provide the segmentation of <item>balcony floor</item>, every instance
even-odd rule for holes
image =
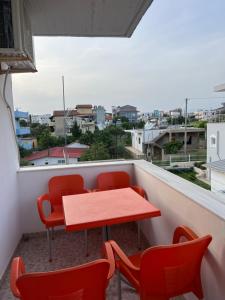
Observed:
[[[101,229],[88,230],[89,257],[85,257],[84,232],[66,232],[62,230],[55,232],[55,238],[52,242],[53,248],[53,263],[48,263],[48,253],[46,236],[43,232],[29,235],[27,238],[21,241],[15,253],[15,256],[22,256],[24,260],[27,272],[48,271],[68,267],[75,266],[101,257],[102,238]],[[111,238],[117,241],[120,246],[124,249],[125,253],[130,254],[137,252],[137,228],[134,223],[130,223],[111,227]],[[9,271],[7,271],[0,290],[0,300],[9,300],[14,299],[9,287]],[[117,287],[116,274],[110,282],[107,292],[107,299],[112,300],[117,299]],[[122,285],[123,289],[122,293],[123,299],[136,300],[138,297],[133,290],[126,285]],[[147,243],[142,236],[142,248],[147,248]]]

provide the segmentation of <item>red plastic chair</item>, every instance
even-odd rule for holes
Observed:
[[[115,172],[110,172],[102,173],[97,176],[97,190],[99,191],[103,191],[107,190],[125,188],[130,187],[143,197],[145,198],[146,196],[145,192],[141,187],[133,185],[131,185],[130,181],[130,177],[128,173],[124,171],[117,171]]]
[[[131,185],[130,181],[130,177],[128,173],[124,171],[116,171],[114,172],[110,172],[100,173],[97,177],[97,189],[94,191],[103,191],[107,190],[125,188],[130,187],[135,191],[141,196],[147,199],[145,191],[140,187],[135,185]],[[141,246],[141,223],[137,221],[138,227],[138,247],[140,250]]]
[[[168,300],[172,297],[175,297],[192,291],[198,299],[203,299],[203,292],[201,283],[200,270],[202,259],[207,248],[212,239],[213,238],[209,235],[200,238],[190,229],[182,225],[175,230],[172,245],[152,247],[138,254],[128,257],[124,253],[116,243],[115,241],[109,241],[112,247],[115,255],[119,257],[119,259],[116,264],[118,269],[118,275],[119,299],[121,299],[121,290],[120,273],[124,274],[123,275],[136,290],[139,294],[141,300]],[[186,239],[187,241],[179,243],[181,237]]]
[[[91,300],[96,299],[101,300],[105,300],[105,293],[109,280],[113,276],[115,268],[115,263],[111,245],[106,241],[104,248],[105,258],[96,260],[92,262],[79,266],[55,271],[35,273],[26,273],[25,270],[24,264],[21,257],[17,257],[13,259],[11,267],[10,282],[11,290],[14,296],[22,300]]]
[[[49,261],[52,261],[52,253],[51,240],[53,237],[53,229],[57,226],[64,225],[64,216],[62,204],[62,196],[70,195],[75,194],[87,193],[89,191],[84,188],[84,182],[82,176],[75,174],[77,175],[71,175],[57,176],[53,177],[49,180],[48,185],[49,193],[41,195],[37,199],[37,205],[40,218],[42,222],[45,226],[47,230],[47,236],[49,247]],[[44,212],[43,205],[44,201],[49,201],[51,208],[51,212],[47,217]],[[86,249],[87,247],[87,231],[85,231],[85,235]],[[52,229],[52,232],[49,230]]]

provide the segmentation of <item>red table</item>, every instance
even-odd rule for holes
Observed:
[[[142,197],[130,188],[123,188],[125,189],[120,189],[105,191],[73,195],[63,196],[63,205],[65,221],[66,230],[72,231],[73,230],[82,230],[97,227],[101,227],[121,223],[140,220],[147,218],[156,217],[161,215],[160,210],[155,207],[148,201]]]

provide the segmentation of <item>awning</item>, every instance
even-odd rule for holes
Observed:
[[[130,37],[153,0],[24,0],[25,6],[30,17],[33,35],[38,36],[66,36],[99,37]]]

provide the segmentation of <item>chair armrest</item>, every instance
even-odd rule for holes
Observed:
[[[198,238],[198,236],[188,227],[183,225],[178,227],[177,227],[174,232],[173,240],[173,244],[175,244],[179,243],[181,237],[184,237],[189,241],[193,240]]]
[[[131,188],[144,198],[147,199],[146,194],[143,188],[142,188],[138,186],[131,186]]]
[[[108,277],[108,280],[110,280],[113,275],[115,271],[115,260],[113,250],[110,244],[110,242],[105,242],[103,245],[103,257],[107,259],[109,261],[110,265]]]
[[[15,257],[12,262],[11,266],[10,277],[10,287],[12,292],[15,297],[20,298],[20,293],[17,287],[16,283],[19,277],[25,273],[25,267],[23,261],[21,257]]]
[[[125,265],[131,270],[136,272],[141,270],[138,268],[133,264],[122,250],[115,241],[111,240],[108,242],[110,243],[112,248],[115,255],[119,257],[119,258],[123,263]]]
[[[43,208],[43,202],[45,201],[49,201],[50,203],[49,196],[48,194],[44,194],[40,196],[37,199],[37,205],[40,218],[43,223],[46,224],[46,219]]]

